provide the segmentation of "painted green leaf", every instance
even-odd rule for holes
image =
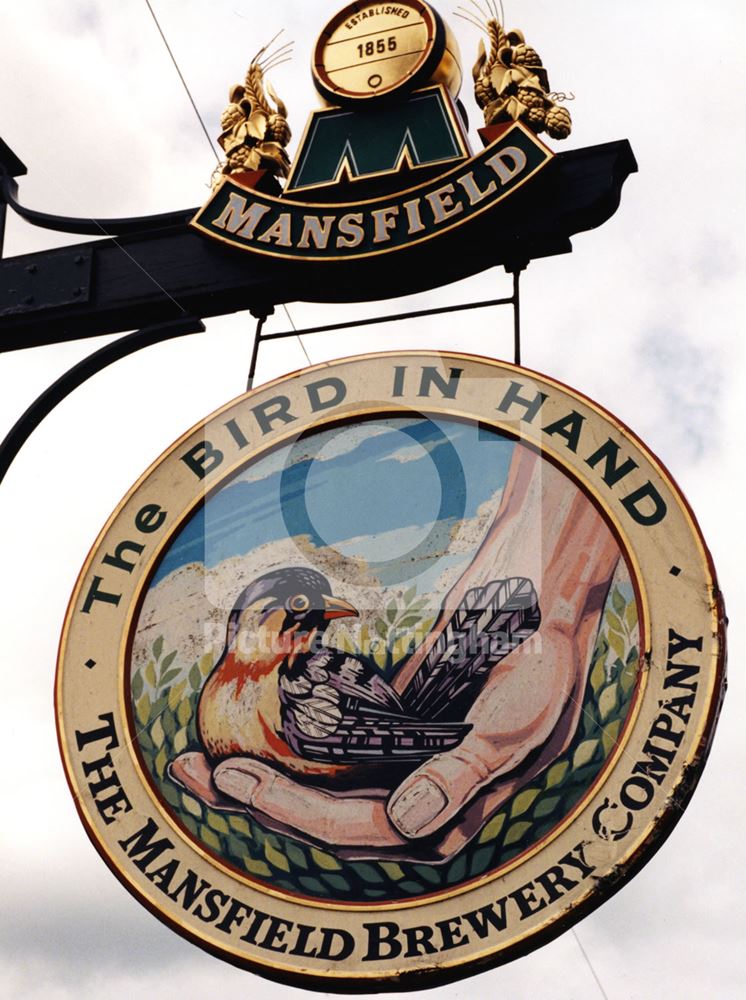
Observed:
[[[199,669],[202,676],[207,676],[212,669],[214,662],[214,655],[211,651],[203,655],[199,662]]]
[[[543,797],[537,804],[533,814],[535,820],[543,819],[553,814],[561,801],[561,796],[557,795]]]
[[[638,614],[636,602],[633,598],[628,605],[625,614],[625,621],[630,632],[638,625]]]
[[[395,601],[392,600],[387,606],[385,614],[387,620],[390,625],[393,624],[396,619],[398,612],[398,608]]]
[[[587,764],[591,762],[599,746],[599,741],[594,739],[584,741],[576,750],[573,757],[573,768],[576,770],[583,767]]]
[[[612,604],[617,614],[621,615],[624,613],[626,606],[626,602],[618,588],[615,588],[612,595]]]
[[[624,667],[619,676],[619,682],[623,693],[626,699],[634,687],[636,682],[638,673],[637,662]]]
[[[611,648],[620,658],[624,659],[626,655],[626,645],[622,636],[616,632],[610,631],[608,634],[609,643]]]
[[[132,677],[131,687],[132,701],[137,702],[142,695],[144,688],[144,681],[141,673],[138,669]]]
[[[174,715],[165,709],[160,718],[161,718],[162,723],[166,739],[166,743],[173,740],[178,729],[178,724]]]
[[[156,771],[159,777],[163,778],[169,761],[167,752],[163,747],[157,755],[154,762]]]
[[[264,845],[264,853],[267,860],[272,866],[286,872],[290,872],[290,865],[287,857],[272,845],[268,838]]]
[[[196,818],[201,820],[203,815],[203,809],[201,804],[191,796],[187,794],[182,794],[182,800],[184,808],[189,814]]]
[[[345,893],[350,891],[351,887],[350,883],[342,875],[335,873],[325,873],[320,876],[331,888],[337,892]]]
[[[306,890],[311,895],[323,897],[327,894],[325,886],[318,880],[310,876],[299,876],[299,882],[302,888]]]
[[[399,890],[409,896],[414,895],[420,895],[428,889],[421,884],[412,880],[408,880],[400,884]]]
[[[495,852],[494,846],[490,846],[480,848],[474,853],[469,866],[469,876],[474,877],[484,873],[489,868],[492,863]]]
[[[163,796],[169,805],[176,809],[178,809],[181,803],[180,802],[181,797],[178,791],[169,781],[164,782],[160,790]]]
[[[176,657],[177,653],[175,649],[167,655],[162,661],[160,669],[161,683],[165,683],[164,676]]]
[[[509,828],[505,836],[504,842],[505,846],[511,846],[518,843],[531,828],[532,824],[529,822],[522,821],[514,824]]]
[[[326,871],[336,871],[342,869],[340,863],[331,855],[313,846],[310,851],[314,862],[322,869]]]
[[[501,812],[494,817],[483,830],[479,838],[479,843],[484,844],[496,839],[500,835],[507,818],[506,812]]]
[[[220,853],[222,850],[222,846],[219,838],[207,825],[203,824],[200,827],[199,835],[202,842],[215,851]]]
[[[418,615],[408,615],[399,621],[398,626],[401,629],[407,629],[412,628],[420,623],[421,619]]]
[[[229,826],[225,818],[219,814],[208,809],[206,818],[208,824],[213,830],[219,834],[229,834]]]
[[[146,726],[149,720],[151,711],[151,701],[149,696],[146,692],[137,703],[136,708],[136,715],[141,725]]]
[[[605,757],[608,757],[615,745],[618,738],[621,727],[621,720],[617,719],[604,728],[602,739],[602,744]]]
[[[286,853],[288,858],[293,866],[307,870],[308,870],[308,862],[302,849],[297,845],[289,842],[286,847]]]
[[[358,876],[366,883],[379,884],[385,881],[384,876],[376,867],[371,864],[360,862],[356,862],[353,867]]]
[[[599,712],[601,719],[604,723],[608,720],[617,709],[619,702],[619,685],[616,683],[612,683],[602,692],[599,701]]]
[[[394,881],[399,881],[405,878],[405,873],[401,867],[398,864],[389,862],[381,862],[380,865],[381,869]]]
[[[224,839],[224,849],[230,857],[240,864],[243,865],[248,854],[246,842],[234,834],[230,833]]]
[[[257,859],[246,858],[244,862],[246,869],[253,875],[263,878],[272,878],[272,872],[266,863]]]
[[[202,674],[197,663],[195,663],[190,670],[188,677],[190,685],[193,691],[196,691],[200,689],[202,682]]]
[[[156,661],[159,660],[162,653],[164,642],[164,638],[161,634],[154,642],[152,647],[152,651]]]
[[[593,691],[598,693],[605,684],[607,680],[606,671],[606,653],[609,645],[605,643],[603,649],[600,650],[591,672],[590,681]]]
[[[165,735],[162,722],[159,717],[151,727],[150,734],[154,744],[157,748],[161,748],[163,746]]]
[[[194,817],[182,814],[181,820],[186,827],[193,836],[199,837],[199,824]]]
[[[564,760],[554,764],[550,769],[547,775],[546,786],[548,789],[558,786],[564,779],[570,766],[568,761]]]
[[[166,672],[162,677],[160,682],[160,686],[166,687],[172,683],[181,673],[181,668],[175,668]]]
[[[250,825],[247,819],[241,816],[235,815],[231,815],[228,820],[230,826],[238,833],[251,839],[252,833]]]
[[[177,717],[179,722],[182,726],[186,726],[191,718],[192,714],[192,707],[189,700],[183,700],[179,706],[177,712]]]
[[[411,614],[420,613],[427,605],[427,599],[421,598],[410,605],[406,610],[407,614]]]
[[[623,635],[624,630],[621,622],[618,616],[609,609],[606,613],[606,620],[611,629]]]
[[[389,628],[386,622],[382,619],[378,619],[375,624],[375,630],[379,637],[385,640],[388,638]]]
[[[168,694],[168,707],[172,712],[176,711],[182,699],[187,684],[187,680],[183,680],[178,684],[174,685],[170,690]]]
[[[403,601],[404,605],[408,607],[412,602],[416,596],[417,592],[417,585],[415,584],[406,591],[403,596]]]
[[[516,795],[513,802],[510,814],[511,819],[517,818],[527,812],[534,802],[537,797],[540,793],[540,789],[536,788],[528,788]]]
[[[441,885],[441,877],[439,869],[430,866],[420,865],[414,865],[412,870],[424,881],[436,885]]]
[[[145,667],[144,674],[145,679],[151,688],[155,688],[157,684],[156,670],[154,661],[150,660]]]
[[[465,851],[452,863],[448,870],[446,878],[448,884],[453,884],[462,881],[466,875],[467,865],[467,857]]]

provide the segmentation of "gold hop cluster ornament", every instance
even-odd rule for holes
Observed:
[[[221,118],[222,132],[218,140],[226,155],[226,160],[216,171],[216,182],[224,175],[263,169],[277,177],[288,177],[290,162],[286,148],[292,135],[287,119],[287,108],[265,78],[268,71],[289,60],[293,43],[288,43],[270,53],[271,48],[279,35],[258,52],[250,64],[244,83],[231,88],[228,105]]]
[[[571,134],[572,122],[570,113],[558,103],[567,96],[551,92],[547,72],[538,53],[526,44],[523,32],[516,30],[506,32],[493,0],[485,0],[490,8],[488,14],[473,0],[478,15],[465,8],[460,8],[458,15],[483,31],[490,40],[490,51],[488,56],[484,42],[480,40],[479,55],[473,70],[476,99],[485,116],[485,122],[488,126],[511,121],[522,121],[538,135],[545,131],[554,139],[566,139]]]

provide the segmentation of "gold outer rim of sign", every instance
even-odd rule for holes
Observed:
[[[55,712],[58,742],[67,781],[86,834],[116,878],[157,918],[211,954],[277,982],[309,989],[315,983],[323,990],[343,993],[360,992],[376,984],[381,991],[417,990],[423,985],[443,985],[461,979],[467,973],[481,972],[522,956],[557,937],[610,898],[627,881],[621,879],[588,888],[574,903],[571,908],[510,939],[508,943],[471,953],[466,959],[447,959],[424,971],[358,972],[331,971],[323,973],[315,969],[288,968],[255,955],[250,958],[230,945],[218,944],[179,918],[164,912],[157,900],[130,879],[108,852],[108,845],[101,840],[77,788],[64,734],[62,695],[65,656],[71,622],[81,585],[100,545],[127,501],[173,451],[184,444],[195,432],[236,405],[246,394],[241,394],[192,427],[143,473],[101,529],[79,574],[67,610],[59,648],[55,686]],[[275,379],[253,391],[256,395],[308,372],[325,371],[355,361],[412,357],[464,360],[512,373],[532,377],[584,403],[601,418],[629,438],[667,484],[682,513],[701,558],[706,581],[713,598],[711,608],[714,641],[706,700],[707,709],[687,746],[687,756],[678,769],[680,777],[665,807],[638,835],[635,843],[615,862],[615,869],[631,878],[653,857],[675,826],[700,777],[722,705],[726,663],[725,616],[713,562],[692,509],[665,466],[625,424],[587,396],[557,380],[536,371],[485,357],[455,352],[421,351],[369,353],[312,366]],[[685,771],[694,769],[694,775],[685,776]]]
[[[465,127],[459,116],[452,97],[447,88],[441,82],[417,89],[409,96],[413,97],[440,90],[449,120],[457,136],[461,147],[460,154],[464,159],[457,165],[462,168],[468,165],[468,161],[472,158]],[[297,201],[289,195],[297,195],[300,199],[304,190],[313,190],[330,188],[338,185],[342,167],[336,179],[304,188],[293,187],[293,180],[300,167],[303,160],[295,160],[292,165],[284,190],[288,195],[278,199],[282,205],[291,204],[319,208],[324,207],[329,208],[330,204]],[[391,169],[368,174],[351,180],[352,185],[378,178],[392,176]],[[450,164],[459,157],[449,158],[411,167],[414,175],[419,170]],[[313,114],[306,123],[298,148],[304,149],[314,121]],[[342,114],[354,114],[351,108],[328,108],[316,113],[331,115],[335,112]],[[340,204],[361,205],[381,202],[391,195]],[[419,189],[416,185],[401,194]],[[233,183],[243,188],[234,178]],[[397,197],[399,193],[394,193],[392,197]],[[421,187],[429,182],[423,181]],[[429,183],[435,179],[430,177]]]
[[[338,204],[302,202],[262,194],[244,186],[228,177],[223,179],[208,203],[199,210],[188,225],[213,239],[237,249],[290,262],[308,261],[321,264],[329,262],[354,262],[407,250],[443,236],[471,223],[514,194],[552,162],[556,155],[543,141],[520,122],[516,122],[482,153],[504,140],[516,129],[522,131],[548,154],[547,158],[507,191],[488,204],[471,212],[468,216],[450,224],[442,224],[433,231],[403,244],[382,247],[378,250],[344,256],[330,255],[319,251],[317,255],[285,254],[251,245],[244,244],[218,234],[198,221],[224,186],[231,184],[255,196],[259,194],[264,201],[275,204],[279,211],[290,206],[309,209],[350,208],[372,204],[384,205],[421,190],[435,181],[430,181],[387,196],[353,202],[342,202]],[[446,184],[452,176],[469,169],[470,159],[435,179]]]
[[[648,678],[647,671],[640,671],[633,701],[614,750],[596,778],[570,812],[544,837],[502,866],[451,888],[405,900],[358,903],[336,902],[275,889],[267,882],[253,878],[212,853],[178,822],[159,795],[142,763],[133,735],[136,729],[129,693],[128,665],[137,624],[150,581],[166,549],[196,511],[226,482],[257,459],[271,453],[311,428],[301,427],[278,437],[271,444],[255,449],[226,469],[217,481],[188,507],[150,558],[140,574],[140,582],[127,610],[118,659],[120,716],[127,724],[127,745],[131,750],[131,762],[145,790],[162,819],[208,863],[220,869],[224,874],[268,896],[314,909],[354,912],[410,910],[458,897],[497,880],[524,864],[571,827],[623,756],[641,709]],[[523,443],[560,469],[597,508],[616,540],[629,570],[638,609],[640,632],[640,664],[649,650],[650,622],[649,600],[639,564],[626,535],[609,505],[596,494],[592,487],[562,461],[558,452],[523,439]],[[310,426],[319,431],[348,424],[358,419],[384,418],[395,413],[405,415],[415,413],[410,406],[397,410],[379,404],[372,408],[361,408],[339,417],[313,421]],[[445,414],[423,407],[417,413],[424,417],[483,423],[509,435],[516,432],[507,422],[489,420],[454,409]],[[173,446],[162,458],[166,462],[177,446]]]
[[[430,5],[421,0],[401,0],[400,6],[409,8],[422,16],[427,32],[427,38],[424,50],[414,66],[395,82],[386,88],[372,93],[354,90],[336,86],[326,70],[325,53],[329,40],[333,34],[348,17],[366,7],[376,5],[358,2],[349,4],[328,21],[318,38],[313,50],[312,61],[312,73],[314,82],[323,100],[333,102],[335,98],[361,104],[392,97],[398,90],[417,85],[417,77],[424,69],[432,56],[438,35],[438,23],[445,25]],[[446,50],[446,40],[444,31],[443,40],[443,53],[438,60],[439,64]]]

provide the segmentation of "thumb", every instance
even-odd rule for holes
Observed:
[[[462,742],[460,747],[448,753],[434,757],[406,778],[392,796],[386,808],[390,821],[403,836],[409,839],[417,839],[427,837],[435,833],[452,820],[459,812],[483,787],[495,778],[495,770],[479,752],[477,748]]]

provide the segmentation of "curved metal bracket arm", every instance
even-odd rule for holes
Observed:
[[[102,237],[121,236],[159,232],[175,227],[182,227],[195,215],[196,209],[190,209],[156,215],[118,219],[96,219],[59,216],[41,212],[24,207],[17,201],[17,184],[8,174],[0,174],[0,201],[6,204],[18,215],[31,225],[59,232]]]
[[[204,332],[206,328],[201,321],[189,318],[147,327],[121,338],[97,351],[77,364],[57,380],[37,398],[19,419],[0,445],[0,484],[15,458],[39,423],[62,401],[87,380],[108,366],[144,348],[169,339]]]

